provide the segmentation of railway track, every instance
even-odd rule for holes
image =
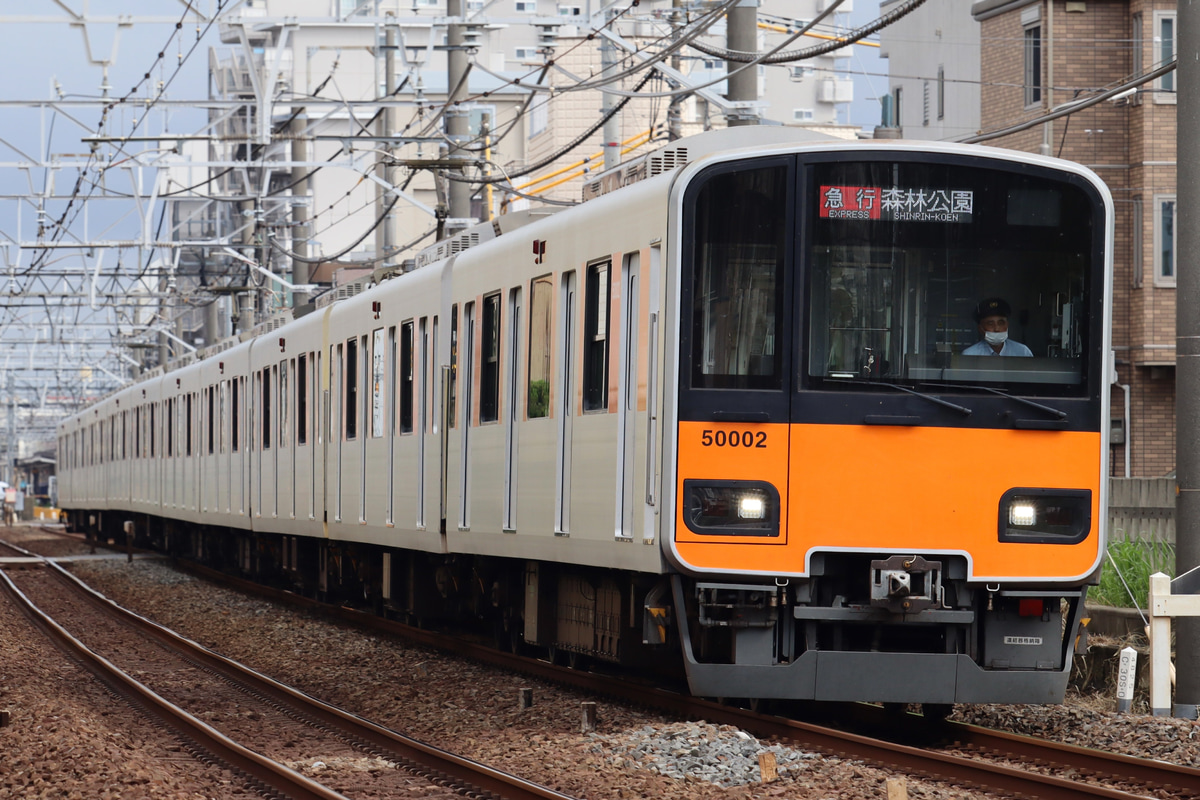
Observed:
[[[248,785],[271,797],[332,799],[363,796],[509,798],[516,800],[571,800],[565,795],[404,736],[323,703],[217,655],[105,600],[57,565],[46,560],[47,569],[22,570],[17,580],[0,570],[0,585],[35,625],[95,674],[113,691],[174,732],[185,742],[185,747],[244,776]],[[283,762],[301,763],[317,754],[327,761],[375,763],[373,770],[359,770],[351,781],[338,774],[325,786]],[[91,647],[67,629],[86,630],[85,638],[102,646]],[[120,667],[96,651],[102,649],[121,662]],[[208,724],[201,717],[220,718],[220,723]],[[35,555],[16,548],[26,559]]]
[[[637,684],[618,677],[562,667],[389,620],[347,608],[331,606],[187,564],[189,571],[293,606],[316,610],[364,629],[396,635],[435,648],[624,702],[654,709],[682,718],[736,726],[760,738],[775,738],[801,748],[861,760],[907,773],[1012,796],[1049,800],[1159,798],[1200,798],[1200,773],[1199,769],[1073,746],[954,722],[932,724],[916,715],[897,716],[871,706],[857,705],[834,721],[848,730],[772,715]]]

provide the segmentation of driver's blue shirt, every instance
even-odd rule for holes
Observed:
[[[1005,341],[1004,345],[998,353],[984,339],[970,346],[963,351],[961,355],[976,356],[1005,356],[1032,357],[1032,351],[1026,346],[1010,339]]]

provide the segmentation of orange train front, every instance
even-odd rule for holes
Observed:
[[[1107,453],[1111,199],[1091,172],[1046,159],[994,150],[995,156],[859,145],[852,149],[705,161],[677,179],[672,208],[678,349],[675,355],[674,440],[666,442],[675,509],[667,556],[681,573],[673,579],[673,595],[692,691],[701,695],[907,702],[1055,702],[1063,698],[1086,587],[1096,576],[1104,549]]]

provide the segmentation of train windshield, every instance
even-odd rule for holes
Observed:
[[[1089,337],[1097,335],[1098,304],[1088,302],[1102,287],[1092,286],[1096,205],[1079,186],[1045,177],[1033,169],[1003,170],[968,164],[892,161],[834,161],[809,164],[800,188],[806,304],[803,371],[811,388],[844,388],[847,382],[891,382],[915,387],[979,385],[1029,394],[1068,396],[1085,394]]]

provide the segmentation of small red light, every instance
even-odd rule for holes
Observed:
[[[1044,609],[1044,600],[1040,598],[1020,598],[1018,612],[1020,616],[1025,617],[1042,616]]]

